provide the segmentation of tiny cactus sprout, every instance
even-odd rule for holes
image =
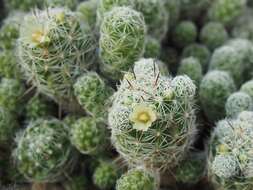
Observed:
[[[185,58],[189,57],[193,57],[197,58],[200,62],[204,71],[207,69],[210,57],[211,57],[211,53],[209,49],[204,45],[195,43],[194,43],[187,46],[183,49],[182,57]]]
[[[173,38],[175,45],[179,46],[180,47],[184,47],[194,42],[196,42],[195,41],[197,37],[197,28],[195,24],[193,22],[189,21],[183,21],[179,23],[178,24],[175,28],[173,34]]]
[[[106,106],[108,105],[110,97],[113,93],[113,89],[106,85],[105,83],[96,72],[89,72],[87,73],[77,79],[77,81],[74,85],[74,92],[80,104],[86,111],[90,112],[91,115],[102,116],[106,115]]]
[[[197,59],[193,57],[189,57],[189,58],[182,59],[180,65],[178,69],[178,74],[182,75],[186,75],[190,77],[195,83],[198,86],[203,76],[202,71],[202,67],[198,59]]]
[[[134,61],[136,61],[143,55],[145,42],[146,28],[145,22],[142,14],[128,7],[114,7],[111,11],[107,13],[104,19],[100,29],[100,39],[99,43],[100,49],[101,66],[101,70],[110,77],[117,79],[121,78],[122,71],[126,71],[133,65]]]
[[[15,134],[15,130],[17,127],[17,123],[15,118],[13,114],[7,110],[1,107],[0,108],[0,146],[5,145],[6,145],[14,139]]]
[[[200,85],[199,94],[200,100],[204,111],[209,120],[214,121],[216,121],[224,117],[225,117],[225,104],[227,99],[235,90],[235,85],[233,80],[227,72],[221,71],[209,71],[203,78]]]
[[[144,57],[147,58],[158,58],[160,54],[161,46],[160,42],[154,38],[153,38],[149,36],[148,38],[147,36],[145,47]]]
[[[96,154],[100,153],[103,148],[104,148],[107,136],[105,133],[106,133],[106,125],[92,117],[85,117],[79,119],[70,126],[71,127],[70,132],[70,138],[72,143],[78,150],[80,152],[84,154]]]
[[[204,44],[211,50],[213,50],[222,45],[227,41],[228,37],[228,33],[225,28],[221,23],[217,22],[209,22],[201,29],[200,38],[203,43]]]
[[[148,171],[147,171],[144,169],[132,169],[123,175],[121,177],[117,182],[116,186],[116,190],[157,190],[158,181],[156,176]]]
[[[230,46],[223,46],[215,50],[212,56],[210,61],[209,70],[220,70],[228,72],[234,80],[237,86],[241,86],[240,85],[243,81],[243,75],[245,67],[242,54],[239,52],[234,48]]]
[[[235,19],[243,13],[244,9],[246,6],[246,0],[217,0],[215,1],[214,1],[210,9],[208,15],[210,20],[217,21],[227,25],[232,23]]]
[[[253,142],[252,144],[253,123],[252,125],[253,112],[244,112],[239,113],[238,117],[231,119],[225,119],[218,122],[210,143],[210,151],[208,169],[210,178],[217,187],[217,189],[232,190],[250,190],[253,188],[252,181],[252,149]]]
[[[38,91],[49,96],[60,103],[65,102],[70,102],[74,96],[72,87],[76,79],[85,71],[93,65],[95,54],[95,49],[96,49],[94,37],[88,26],[84,27],[80,26],[79,20],[75,14],[65,9],[49,9],[44,11],[38,11],[34,14],[30,14],[26,16],[20,30],[20,37],[18,41],[18,46],[19,56],[21,60],[21,65],[26,75],[27,79],[31,81],[33,85],[37,87]]]
[[[31,122],[19,138],[17,143],[17,147],[14,152],[14,157],[16,161],[19,170],[28,180],[36,182],[51,182],[58,181],[61,177],[64,172],[68,169],[69,170],[74,161],[75,155],[72,147],[68,139],[68,129],[63,123],[58,120],[54,119],[50,120],[43,120],[39,119]]]
[[[243,92],[238,92],[231,94],[227,100],[225,107],[226,111],[226,115],[229,117],[234,117],[238,114],[243,111],[252,111],[253,109],[253,101],[251,97],[247,94]]]
[[[115,187],[116,182],[119,177],[119,172],[117,167],[114,163],[103,161],[101,161],[101,162],[96,168],[93,175],[93,180],[94,184],[102,190],[109,190]]]
[[[24,86],[23,85],[20,81],[13,79],[11,79],[3,78],[0,83],[0,106],[12,112],[18,113],[20,110],[22,106],[21,104],[22,102],[22,98],[25,92]]]
[[[252,99],[253,101],[253,80],[249,80],[251,81],[248,81],[241,86],[240,91],[247,93]]]
[[[130,165],[142,165],[149,168],[154,168],[161,170],[173,167],[184,157],[185,153],[191,146],[196,132],[195,117],[195,105],[194,100],[196,87],[190,78],[186,76],[178,76],[173,79],[160,74],[159,68],[154,59],[142,59],[136,62],[132,73],[126,73],[117,92],[113,95],[114,101],[112,107],[109,111],[109,123],[112,133],[112,141],[118,151]]]

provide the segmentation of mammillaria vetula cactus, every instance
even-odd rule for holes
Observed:
[[[226,119],[218,122],[217,127],[214,132],[211,142],[210,146],[211,150],[210,150],[209,173],[210,177],[213,181],[217,188],[223,190],[249,190],[253,188],[252,181],[252,144],[253,146],[252,139],[253,126],[252,124],[253,112],[244,111],[239,114],[237,118],[231,119]]]
[[[49,9],[44,11],[38,11],[34,14],[30,14],[26,16],[20,30],[20,37],[18,40],[18,45],[19,57],[21,61],[21,66],[26,75],[27,79],[31,81],[33,85],[37,87],[38,91],[49,96],[60,103],[65,102],[71,102],[73,99],[73,85],[75,81],[81,74],[92,66],[96,56],[95,53],[96,45],[94,37],[88,25],[85,27],[80,25],[78,18],[74,13],[64,9]]]
[[[36,182],[51,182],[58,181],[66,170],[73,166],[73,162],[75,159],[75,154],[68,138],[68,127],[60,121],[56,119],[46,120],[39,119],[35,121],[31,121],[27,128],[25,129],[17,140],[17,147],[13,153],[20,173],[24,175],[28,180]]]
[[[161,75],[158,66],[153,59],[142,59],[136,62],[132,73],[126,73],[117,92],[114,95],[114,102],[112,107],[109,112],[109,124],[112,131],[112,141],[119,153],[127,160],[130,165],[143,165],[150,168],[165,169],[173,167],[184,157],[185,153],[191,145],[196,132],[194,102],[196,87],[190,78],[186,76],[178,76],[173,79]]]
[[[100,48],[101,70],[109,77],[115,79],[119,79],[121,76],[123,71],[127,71],[133,65],[134,61],[136,61],[143,55],[145,42],[146,28],[145,22],[142,14],[128,7],[115,7],[109,12],[108,12],[103,20],[100,30],[100,39],[99,44]]]

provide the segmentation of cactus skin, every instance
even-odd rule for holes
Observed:
[[[75,9],[78,3],[78,0],[63,0],[65,1],[59,0],[45,0],[45,4],[50,7],[65,7],[70,9],[73,10]]]
[[[27,12],[33,9],[34,8],[38,8],[42,7],[43,3],[43,1],[41,0],[4,0],[6,7],[9,11],[16,10],[25,11]]]
[[[18,124],[14,115],[9,111],[1,107],[0,108],[0,146],[5,145],[9,145],[7,144],[13,140],[12,138],[15,136],[15,131],[17,128]]]
[[[189,57],[189,58],[182,59],[180,65],[178,69],[178,74],[181,75],[186,75],[190,77],[195,83],[198,86],[203,76],[202,71],[202,67],[198,59],[197,59],[193,57]]]
[[[117,182],[116,186],[116,190],[157,190],[156,177],[152,174],[147,171],[146,171],[143,169],[132,169],[122,176],[121,177]]]
[[[115,187],[116,182],[119,176],[119,173],[117,167],[113,163],[107,162],[102,161],[97,167],[94,172],[93,177],[93,181],[95,185],[101,189],[111,189],[114,187]]]
[[[158,58],[160,54],[161,49],[161,45],[159,41],[154,38],[153,38],[149,36],[148,38],[147,36],[145,47],[144,57],[147,58]]]
[[[217,22],[210,22],[206,24],[205,25],[201,30],[200,36],[201,42],[207,46],[210,50],[213,50],[222,45],[228,40],[228,34],[225,28],[221,23]]]
[[[109,112],[109,125],[112,131],[112,141],[118,151],[126,160],[129,164],[136,165],[144,165],[147,167],[156,168],[161,170],[172,167],[178,163],[184,156],[185,151],[190,147],[196,131],[195,124],[194,99],[196,87],[188,76],[179,76],[173,79],[160,75],[159,68],[153,59],[142,59],[134,64],[134,73],[129,73],[125,74],[124,78],[118,90],[114,95],[114,102],[112,107]],[[178,126],[176,130],[173,126]],[[180,141],[180,144],[176,143]]]
[[[234,80],[237,86],[241,86],[240,85],[243,81],[243,75],[245,68],[243,57],[236,49],[230,46],[223,46],[215,50],[212,56],[210,61],[209,70],[220,70],[228,72]]]
[[[22,105],[21,103],[22,97],[25,92],[23,84],[19,81],[18,80],[12,79],[3,78],[1,82],[0,83],[0,106],[12,112],[18,113],[21,109]]]
[[[110,77],[114,79],[119,79],[121,76],[123,71],[127,71],[133,64],[137,60],[143,55],[145,42],[146,28],[145,22],[142,14],[128,7],[115,7],[106,15],[101,26],[99,46],[100,46],[100,58],[102,62],[101,66],[101,70]]]
[[[77,6],[77,10],[80,14],[81,22],[88,23],[91,28],[94,29],[96,26],[96,15],[98,3],[97,0],[88,0],[83,2],[82,2]]]
[[[50,102],[44,97],[40,95],[35,95],[30,99],[26,105],[26,118],[29,120],[35,120],[41,118],[49,117],[52,116],[53,111],[52,113],[53,108],[51,105],[52,103]]]
[[[216,121],[220,119],[225,117],[225,104],[227,99],[235,90],[235,85],[233,80],[227,72],[221,71],[209,71],[203,78],[200,85],[199,91],[199,95],[203,110],[204,110],[208,119],[212,121]]]
[[[241,91],[248,94],[252,99],[253,101],[253,80],[249,80],[251,81],[248,81],[241,86],[240,91]]]
[[[181,21],[175,28],[174,32],[173,33],[173,37],[174,43],[175,45],[180,47],[184,47],[194,42],[196,42],[195,41],[197,37],[197,28],[195,24],[193,22],[189,21]]]
[[[19,138],[17,143],[17,147],[14,152],[14,157],[17,163],[18,168],[21,173],[29,180],[35,182],[54,182],[59,180],[63,173],[67,170],[69,171],[75,157],[73,149],[68,139],[68,129],[63,123],[56,119],[46,120],[39,119],[30,123],[23,133]]]
[[[194,57],[198,59],[199,59],[200,62],[204,71],[207,69],[210,57],[211,57],[211,53],[209,49],[205,46],[201,44],[194,43],[190,45],[185,47],[183,50],[182,57],[185,58],[190,57]]]
[[[21,65],[27,77],[40,92],[52,98],[61,104],[63,102],[69,103],[73,100],[73,90],[72,86],[81,73],[85,71],[93,65],[95,55],[95,42],[94,37],[88,26],[84,27],[81,27],[77,16],[73,13],[64,9],[50,9],[43,11],[39,11],[34,15],[27,15],[25,18],[20,31],[20,36],[18,45],[19,55],[21,61]]]
[[[109,101],[110,97],[113,93],[113,89],[105,84],[105,83],[96,72],[89,72],[87,73],[77,79],[77,81],[74,86],[74,92],[80,104],[86,110],[92,114],[90,115],[96,115],[96,117],[100,117],[98,116],[105,117],[106,115],[106,108]]]
[[[178,21],[180,17],[181,3],[181,1],[175,0],[164,0],[164,5],[166,10],[169,14],[169,27],[170,29],[175,26]]]
[[[252,124],[253,112],[244,111],[239,114],[237,118],[231,119],[226,119],[218,122],[217,127],[214,132],[210,145],[210,155],[208,168],[209,170],[209,175],[214,184],[217,186],[217,189],[228,190],[249,190],[253,188],[252,183],[252,130],[253,126]]]
[[[5,50],[1,51],[0,49],[0,76],[4,78],[11,78],[20,79],[22,78],[21,69],[20,71],[20,66],[18,65],[16,57],[13,56],[13,51],[11,50]]]
[[[71,125],[70,134],[71,143],[78,149],[78,151],[84,154],[98,154],[104,148],[107,136],[105,133],[105,125],[101,122],[92,117],[84,117],[86,118],[81,118],[79,119]]]
[[[216,0],[214,2],[209,10],[208,15],[210,20],[215,21],[217,21],[227,25],[231,24],[236,18],[242,14],[246,6],[246,0]]]
[[[228,98],[225,107],[226,111],[226,115],[229,117],[233,117],[237,116],[240,112],[245,111],[252,111],[253,107],[253,100],[250,95],[247,94],[243,92],[238,92],[231,94]]]

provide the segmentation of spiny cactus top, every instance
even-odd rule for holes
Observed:
[[[74,85],[74,92],[79,102],[86,111],[90,112],[93,116],[97,117],[102,116],[102,117],[106,115],[110,97],[113,93],[113,89],[109,86],[107,86],[103,80],[97,73],[93,72],[88,72],[83,74],[83,76],[79,77]]]
[[[225,117],[225,104],[227,99],[235,90],[235,85],[233,80],[227,72],[222,71],[218,71],[214,70],[216,71],[211,71],[206,74],[203,78],[201,82],[199,91],[199,95],[203,110],[205,111],[207,117],[212,121],[216,121],[224,117]]]
[[[157,190],[157,177],[152,174],[149,172],[143,169],[132,169],[122,176],[117,182],[116,186],[116,190]]]
[[[106,15],[101,26],[100,33],[100,39],[99,43],[100,49],[100,57],[102,62],[101,67],[102,71],[110,77],[115,79],[119,79],[122,75],[121,71],[127,71],[133,65],[134,61],[136,61],[143,55],[145,42],[146,28],[145,22],[142,14],[128,7],[116,7],[106,14]]]
[[[73,94],[72,86],[77,78],[87,69],[93,65],[94,59],[96,57],[95,53],[96,45],[94,38],[89,26],[81,27],[77,16],[73,13],[64,9],[49,9],[44,11],[38,11],[34,14],[27,15],[24,19],[20,32],[20,36],[18,43],[19,56],[21,60],[21,65],[27,77],[38,89],[38,90],[60,102],[63,100],[68,100],[72,98]]]
[[[126,73],[117,92],[114,95],[114,102],[112,107],[109,112],[109,124],[112,131],[112,140],[118,151],[130,164],[144,165],[147,167],[162,169],[172,167],[183,158],[185,152],[189,147],[195,133],[195,123],[194,100],[196,87],[190,78],[186,76],[179,76],[173,79],[161,75],[158,66],[153,59],[142,59],[134,64],[134,73]]]
[[[49,120],[43,120],[39,119],[31,122],[20,137],[18,137],[17,147],[14,152],[14,157],[17,162],[17,165],[20,172],[29,180],[37,182],[53,182],[58,180],[66,169],[69,169],[75,156],[72,146],[70,144],[68,137],[68,128],[61,122],[55,119]]]
[[[226,190],[231,190],[238,189],[249,190],[253,188],[252,181],[253,172],[252,168],[253,162],[252,145],[253,145],[252,141],[253,123],[252,125],[253,117],[253,112],[242,112],[237,118],[233,119],[226,119],[219,122],[218,123],[212,138],[210,155],[209,170],[210,176],[214,176],[213,177],[214,182],[216,182],[218,187],[222,187]]]

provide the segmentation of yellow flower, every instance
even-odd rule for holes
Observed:
[[[34,31],[32,34],[32,41],[36,44],[43,44],[49,42],[50,42],[50,40],[47,36],[43,31],[41,31],[37,30],[39,31]]]
[[[136,106],[135,106],[132,113],[131,113],[129,117],[131,119],[129,120],[133,122],[133,128],[137,130],[143,131],[147,131],[150,126],[151,128],[152,123],[157,120],[157,116],[156,113],[151,107],[144,104],[140,104]]]

